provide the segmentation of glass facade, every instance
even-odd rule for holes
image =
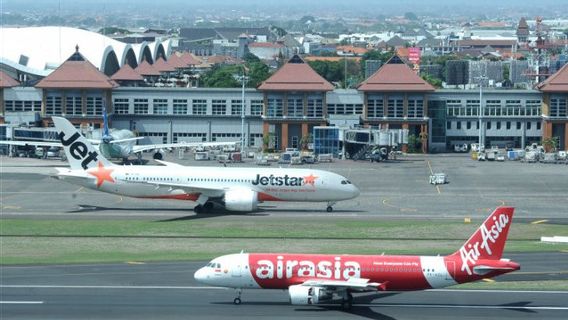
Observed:
[[[316,155],[323,154],[331,154],[335,157],[338,157],[339,153],[341,152],[339,140],[339,128],[335,127],[314,127],[313,130],[314,152]]]

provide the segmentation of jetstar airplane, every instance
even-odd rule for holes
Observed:
[[[507,259],[501,258],[513,216],[514,207],[498,207],[483,223],[458,251],[448,256],[408,256],[386,255],[324,255],[280,253],[272,254],[243,253],[227,255],[216,258],[195,272],[194,277],[197,281],[214,286],[237,288],[237,296],[234,300],[234,304],[241,304],[241,290],[247,288],[268,289],[288,289],[291,303],[297,305],[307,305],[333,302],[334,298],[339,298],[343,308],[348,309],[352,306],[354,292],[405,291],[439,288],[493,277],[520,269],[520,265]]]
[[[153,158],[159,160],[163,159],[163,149],[185,148],[235,146],[239,142],[184,142],[161,144],[135,145],[135,141],[144,137],[136,137],[132,131],[124,129],[109,129],[107,114],[103,111],[103,130],[93,132],[94,138],[88,141],[95,145],[101,155],[109,159],[121,159],[126,160],[132,155],[136,155],[139,161],[141,160],[142,152],[149,151],[154,152]],[[17,140],[7,141],[3,140],[0,144],[20,146],[53,147],[62,147],[61,142],[34,141],[26,140]]]
[[[210,212],[216,203],[231,211],[255,211],[259,203],[265,201],[288,201],[327,202],[327,211],[331,213],[333,204],[338,201],[352,199],[359,195],[359,189],[345,178],[332,172],[310,169],[295,169],[237,168],[217,167],[213,168],[189,167],[158,160],[163,166],[122,166],[114,165],[97,152],[87,139],[81,135],[67,119],[59,117],[52,117],[71,168],[57,168],[60,179],[89,188],[105,192],[127,196],[141,198],[192,200],[198,203],[194,209],[195,213]]]

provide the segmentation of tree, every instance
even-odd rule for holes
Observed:
[[[414,21],[418,20],[418,17],[412,12],[406,12],[404,15],[404,17],[408,20]]]
[[[442,80],[429,74],[425,73],[426,74],[422,74],[421,77],[423,79],[436,88],[441,88],[442,86]]]
[[[544,147],[546,152],[552,152],[556,151],[558,144],[559,140],[558,137],[546,137],[548,138],[543,138],[542,143],[543,147]]]

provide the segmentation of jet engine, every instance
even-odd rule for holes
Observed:
[[[289,290],[290,300],[291,304],[296,305],[309,305],[331,300],[333,298],[333,294],[321,288],[316,287],[312,287],[300,285],[294,285],[289,287],[288,292]]]
[[[157,151],[156,151],[153,156],[153,159],[158,160],[163,160],[164,156],[163,151],[161,150]]]
[[[230,211],[247,211],[247,212],[256,210],[258,206],[258,197],[257,192],[245,188],[240,189],[232,189],[227,191],[224,196],[224,204],[226,209]]]

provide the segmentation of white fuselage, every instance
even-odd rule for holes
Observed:
[[[258,193],[258,201],[306,201],[310,202],[329,201],[338,201],[351,199],[359,195],[359,190],[344,177],[334,173],[320,170],[310,169],[224,168],[169,166],[113,166],[104,169],[111,171],[109,175],[112,179],[101,181],[91,173],[93,169],[86,170],[89,178],[79,178],[59,173],[65,180],[96,190],[132,197],[151,198],[166,198],[188,200],[194,200],[204,191],[198,189],[207,189],[206,195],[210,198],[221,197],[229,190],[240,189],[248,189]]]

